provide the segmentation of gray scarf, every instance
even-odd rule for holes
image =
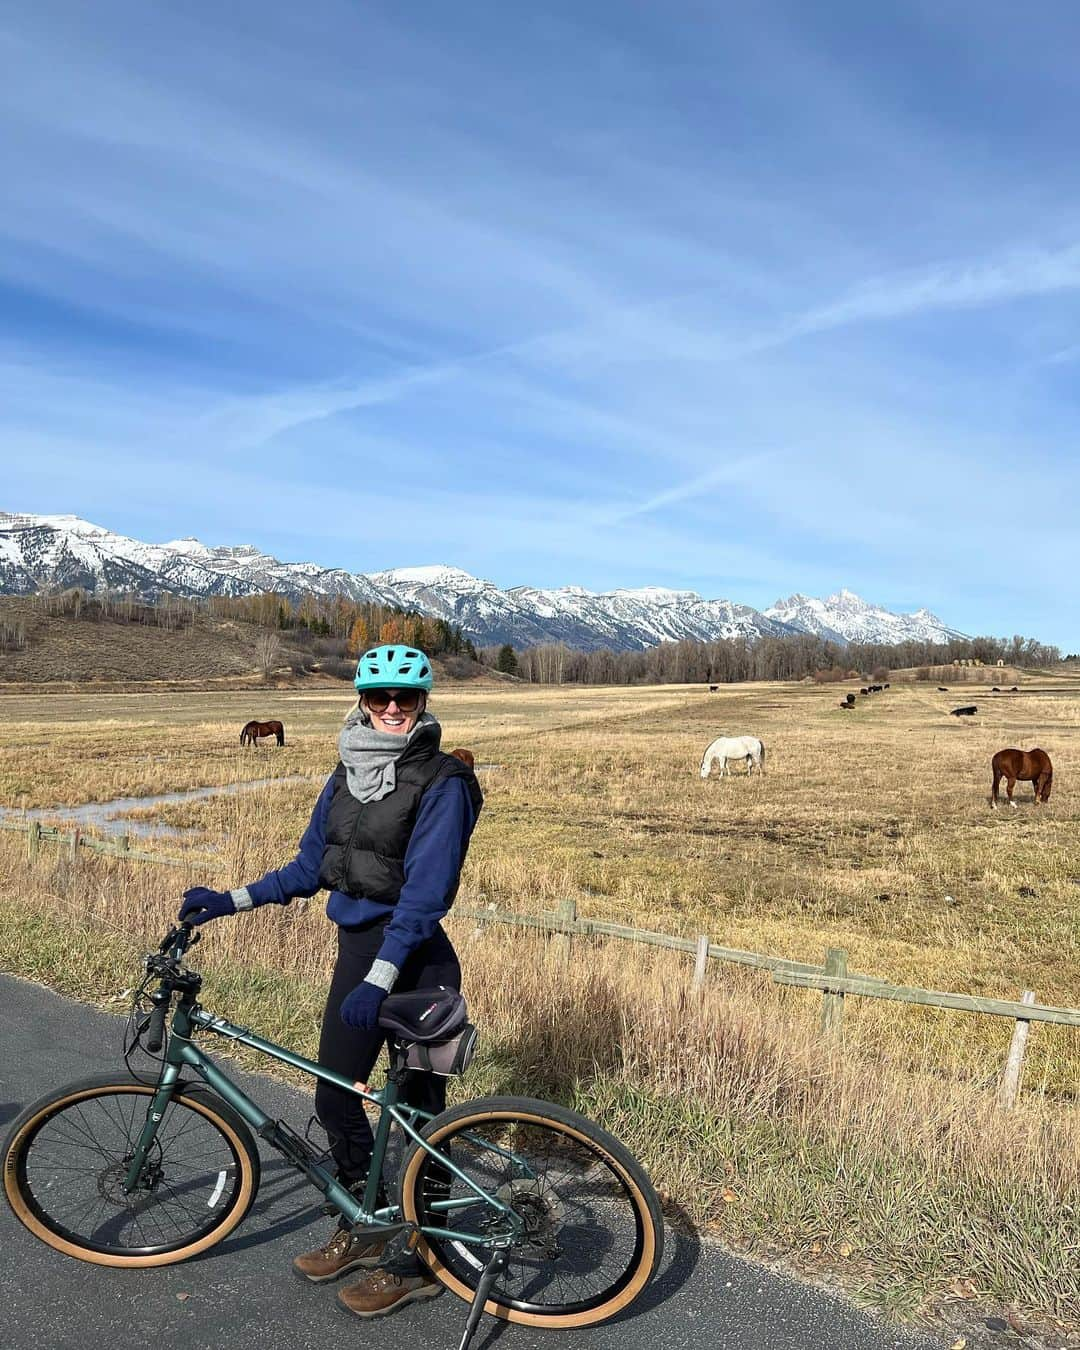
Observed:
[[[433,727],[436,749],[441,738],[441,728],[436,718],[425,710],[407,735],[380,732],[371,725],[370,717],[358,707],[349,714],[339,736],[339,755],[346,767],[348,788],[352,796],[360,802],[380,801],[396,788],[396,761],[422,728]]]

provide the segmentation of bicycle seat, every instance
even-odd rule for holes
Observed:
[[[382,1004],[378,1020],[380,1027],[392,1032],[400,1040],[421,1043],[431,1043],[447,1039],[460,1030],[467,1020],[466,1002],[459,992],[444,985],[389,995]]]

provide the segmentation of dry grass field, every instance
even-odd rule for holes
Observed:
[[[820,963],[827,946],[847,947],[851,969],[908,984],[1014,998],[1026,986],[1044,1002],[1080,1007],[1080,679],[1027,678],[1018,695],[900,683],[843,714],[836,706],[845,686],[741,685],[711,695],[699,688],[454,687],[432,704],[444,725],[444,745],[473,748],[487,798],[459,900],[541,910],[573,897],[582,913]],[[1007,1117],[993,1107],[993,1091],[1012,1029],[1002,1020],[849,998],[843,1053],[822,1045],[815,1031],[820,998],[731,968],[713,969],[703,999],[687,994],[690,959],[612,944],[578,949],[568,971],[554,966],[542,939],[450,919],[489,1048],[468,1089],[519,1087],[559,1094],[604,1119],[645,1156],[671,1203],[753,1251],[835,1263],[866,1296],[908,1312],[963,1280],[997,1301],[1080,1324],[1080,1032],[1034,1025],[1022,1107]],[[150,818],[194,833],[160,841],[160,851],[218,850],[221,867],[184,870],[81,859],[76,873],[59,857],[28,867],[18,835],[0,835],[0,962],[81,993],[130,985],[132,953],[163,925],[187,883],[240,884],[289,859],[334,753],[347,695],[278,691],[265,694],[11,695],[0,699],[0,805],[44,807],[299,774],[313,779],[149,812]],[[310,1050],[331,953],[328,928],[316,903],[220,924],[199,950],[214,1004]],[[1046,748],[1056,764],[1053,797],[1034,809],[1029,784],[1018,787],[1018,810],[989,810],[990,756],[1005,745]],[[700,780],[701,750],[717,733],[760,735],[768,750],[765,777]],[[250,716],[282,718],[287,747],[240,751],[239,728]],[[949,708],[977,701],[976,719],[950,718]]]

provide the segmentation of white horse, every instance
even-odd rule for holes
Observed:
[[[752,774],[755,766],[764,774],[765,754],[765,747],[759,739],[751,736],[718,737],[705,750],[700,769],[700,774],[703,779],[708,778],[715,763],[720,763],[720,777],[728,775],[728,762],[734,760],[744,760],[747,766],[748,774]]]

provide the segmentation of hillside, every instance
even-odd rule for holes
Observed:
[[[17,650],[0,650],[0,684],[56,682],[115,682],[202,681],[244,677],[258,679],[257,640],[265,630],[251,624],[197,615],[182,628],[171,630],[142,623],[103,618],[48,614],[32,598],[4,597],[0,599],[0,627],[20,625],[25,635],[25,646]],[[289,650],[283,646],[281,664],[287,667]]]
[[[0,597],[0,693],[23,686],[105,684],[111,687],[221,685],[248,687],[264,685],[257,644],[269,631],[258,625],[196,613],[183,627],[171,629],[107,617],[47,613],[34,597]],[[292,673],[290,662],[299,658],[311,663],[311,652],[290,644],[288,632],[279,634],[281,646],[272,682],[307,687],[321,683],[340,688],[343,680],[316,667],[304,673]],[[437,679],[453,681],[515,682],[465,656],[449,656],[433,659]],[[13,651],[2,641],[5,633],[21,629],[26,645]]]

